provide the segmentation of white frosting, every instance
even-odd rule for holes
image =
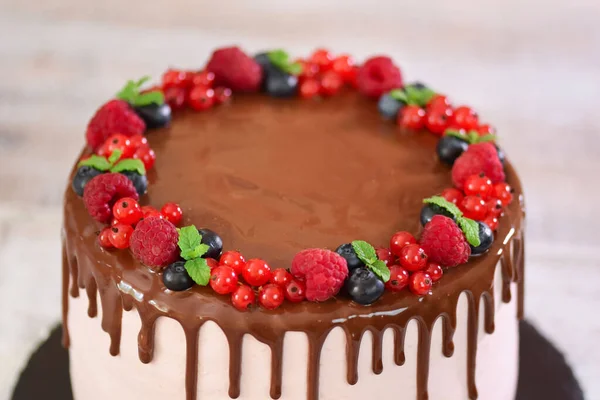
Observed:
[[[75,400],[137,399],[152,400],[185,400],[185,379],[186,343],[182,328],[176,321],[168,318],[159,318],[156,327],[154,360],[149,364],[140,363],[137,341],[141,322],[136,310],[123,313],[120,356],[112,357],[109,353],[110,337],[101,329],[99,316],[92,319],[87,316],[88,299],[82,291],[79,298],[69,298],[68,326],[71,338],[70,354],[72,387]],[[383,372],[379,375],[373,374],[371,366],[372,339],[370,332],[366,333],[361,345],[358,368],[359,377],[357,385],[348,385],[346,378],[346,340],[341,328],[334,329],[329,335],[322,349],[319,400],[382,398],[416,399],[416,357],[418,338],[418,325],[413,320],[407,329],[405,341],[406,363],[398,367],[393,360],[393,332],[385,332],[383,343]],[[477,356],[476,381],[480,400],[513,400],[515,395],[518,367],[518,324],[516,316],[516,298],[509,304],[501,303],[501,269],[497,267],[495,283],[495,332],[490,335],[485,333],[483,327],[483,302],[481,306]],[[441,318],[434,326],[430,359],[429,400],[468,399],[467,382],[467,295],[462,294],[458,304],[454,355],[448,359],[442,353],[442,339]],[[198,400],[228,400],[229,358],[227,341],[221,329],[213,322],[206,322],[201,329],[199,341]],[[243,344],[241,391],[240,400],[269,400],[270,374],[270,348],[247,334]],[[289,332],[284,339],[282,400],[306,400],[308,340],[303,332]]]

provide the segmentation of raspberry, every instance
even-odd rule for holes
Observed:
[[[89,214],[96,220],[104,223],[108,223],[112,216],[112,206],[118,200],[125,197],[129,197],[135,200],[139,198],[138,194],[132,182],[124,175],[117,173],[105,173],[97,176],[90,180],[85,187],[83,197],[84,203]]]
[[[398,67],[394,65],[392,60],[389,57],[379,56],[368,59],[359,70],[357,76],[358,90],[366,96],[376,98],[391,90],[402,86],[402,78],[401,73]]]
[[[95,114],[89,123],[87,128],[86,135],[87,142],[90,147],[95,150],[103,144],[109,136],[115,133],[119,133],[128,137],[144,133],[146,128],[144,121],[132,110],[128,103],[122,100],[111,100],[100,108]]]
[[[483,174],[489,178],[494,183],[498,183],[505,180],[505,174],[495,146],[489,142],[470,145],[464,153],[456,159],[452,169],[452,179],[455,186],[460,189],[463,188],[466,181],[471,175],[476,175]]]
[[[142,263],[150,267],[165,267],[177,260],[179,256],[178,241],[178,233],[176,228],[173,224],[166,220],[158,217],[150,217],[142,220],[138,223],[130,239],[130,248],[134,256]]]
[[[206,70],[215,74],[215,84],[228,87],[235,91],[245,91],[249,92],[259,90],[262,77],[262,71],[260,65],[252,58],[245,54],[242,50],[237,47],[221,48],[214,51],[211,58],[206,66]]]
[[[292,261],[291,272],[295,278],[305,281],[306,289],[306,298],[310,301],[325,301],[336,295],[340,290],[344,282],[348,275],[348,268],[346,260],[337,253],[329,250],[321,249],[309,249],[298,252]]]
[[[471,252],[469,244],[466,240],[464,234],[452,219],[442,215],[435,215],[431,220],[424,228],[420,242],[421,246],[429,257],[429,261],[440,264],[445,267],[453,267],[467,262]]]

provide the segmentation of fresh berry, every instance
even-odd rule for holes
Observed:
[[[110,223],[111,228],[112,227],[115,226],[120,223],[116,218],[113,218]]]
[[[246,311],[250,309],[255,305],[256,301],[256,296],[253,289],[246,285],[240,285],[232,294],[232,303],[238,310],[242,311]]]
[[[410,244],[416,243],[416,238],[410,233],[405,231],[396,232],[392,237],[390,241],[390,249],[392,253],[396,256],[400,256],[402,248]]]
[[[254,56],[254,59],[257,64],[261,67],[262,71],[262,78],[264,79],[265,75],[271,70],[276,67],[272,64],[272,63],[269,56],[269,53],[265,52],[261,52]]]
[[[477,175],[472,175],[466,179],[464,185],[463,190],[466,196],[478,196],[485,200],[488,200],[492,194],[493,188],[491,180],[482,174]]]
[[[209,246],[209,250],[205,254],[203,257],[206,257],[218,259],[221,255],[223,247],[223,242],[220,236],[212,230],[204,228],[205,229],[199,229],[199,233],[201,234],[202,238],[201,243]]]
[[[131,147],[135,153],[136,149],[137,150],[142,147],[148,146],[148,141],[146,136],[142,135],[134,135],[129,138]]]
[[[465,196],[459,205],[459,207],[463,213],[465,217],[475,220],[480,221],[484,219],[487,213],[486,203],[481,197],[475,196]]]
[[[348,266],[346,260],[336,252],[322,249],[306,249],[296,254],[292,261],[291,270],[292,275],[297,279],[304,280],[306,287],[306,298],[310,301],[324,301],[336,295],[343,285],[348,275]]]
[[[113,246],[110,240],[111,228],[107,227],[101,230],[98,236],[98,241],[101,247],[108,249],[113,247]]]
[[[492,198],[486,202],[486,204],[487,216],[498,217],[502,214],[503,210],[503,206],[502,201],[496,198]]]
[[[402,76],[398,67],[394,65],[392,60],[388,57],[380,56],[368,59],[360,68],[357,77],[358,89],[362,94],[368,97],[377,98],[393,89],[402,87]]]
[[[162,277],[163,283],[167,289],[174,291],[182,291],[186,290],[190,288],[194,285],[194,282],[190,276],[185,268],[185,261],[176,261],[167,267],[164,271]]]
[[[377,249],[376,250],[377,258],[382,261],[388,266],[393,265],[395,258],[390,249],[384,248],[379,248]]]
[[[187,100],[188,104],[193,110],[198,111],[203,111],[209,109],[213,106],[215,102],[214,97],[214,91],[212,88],[208,88],[201,86],[195,86],[189,91]]]
[[[85,187],[90,180],[99,175],[104,173],[90,166],[80,166],[77,170],[73,178],[71,187],[78,196],[83,196],[84,190]]]
[[[339,246],[335,251],[340,255],[346,260],[347,264],[349,270],[352,270],[356,268],[364,266],[364,264],[358,257],[351,243],[347,243]]]
[[[98,154],[102,156],[109,157],[114,151],[118,150],[122,153],[120,158],[130,158],[133,154],[134,150],[131,144],[130,138],[122,134],[118,133],[109,136],[98,151]]]
[[[360,69],[359,67],[355,65],[352,70],[348,75],[346,81],[352,88],[357,89],[358,89],[358,73]]]
[[[498,199],[502,202],[503,206],[508,206],[512,202],[513,196],[513,190],[506,182],[501,182],[494,185],[493,190],[493,196]]]
[[[178,238],[179,236],[176,227],[171,223],[159,217],[149,217],[142,220],[137,224],[130,241],[130,247],[134,257],[149,267],[164,267],[176,261],[179,257]]]
[[[386,289],[394,292],[398,292],[404,289],[408,285],[410,273],[404,268],[398,265],[391,265],[390,268],[390,278],[385,284]]]
[[[260,286],[264,285],[271,280],[272,276],[272,272],[270,267],[264,260],[258,259],[249,259],[242,268],[242,277],[246,283],[252,286]]]
[[[452,118],[450,118],[449,125],[456,128],[463,129],[468,131],[477,128],[479,124],[479,120],[478,116],[470,107],[464,106],[459,106],[453,110]]]
[[[186,105],[187,93],[187,89],[172,87],[164,89],[165,103],[168,104],[172,111],[177,111],[183,109]]]
[[[470,245],[471,249],[471,255],[476,256],[480,255],[486,252],[490,248],[493,243],[494,239],[494,235],[492,229],[486,224],[482,222],[478,221],[478,230],[480,242],[480,246],[474,246]]]
[[[467,142],[461,139],[454,136],[443,136],[438,142],[436,149],[439,160],[444,163],[448,165],[452,166],[457,158],[467,150],[469,146]]]
[[[404,103],[396,99],[389,94],[389,93],[383,95],[379,98],[378,105],[378,109],[380,113],[385,119],[392,120],[396,120],[400,111],[405,105]]]
[[[505,180],[505,175],[502,164],[500,161],[494,144],[487,142],[471,145],[455,162],[452,169],[452,178],[454,185],[458,188],[463,188],[466,180],[469,176],[482,173],[488,177],[493,183],[498,183]]]
[[[340,55],[334,59],[331,69],[342,78],[344,82],[348,82],[352,79],[354,72],[354,61],[351,55]]]
[[[114,204],[113,209],[113,215],[116,220],[123,224],[130,225],[135,225],[142,219],[143,215],[141,208],[136,200],[132,198],[126,197],[120,199]]]
[[[319,81],[315,79],[310,78],[304,80],[300,83],[299,90],[300,97],[307,99],[317,96],[320,92],[321,88],[321,85]]]
[[[425,125],[425,121],[426,115],[425,110],[415,105],[409,105],[402,108],[398,114],[397,123],[402,127],[413,130],[418,130],[422,129]]]
[[[264,89],[267,94],[271,96],[281,98],[292,97],[296,95],[298,88],[298,78],[294,75],[289,74],[278,69],[271,70],[265,78]]]
[[[398,260],[401,266],[407,270],[413,272],[421,270],[425,268],[428,259],[427,255],[423,249],[419,244],[409,244],[402,248],[401,253]]]
[[[364,267],[360,267],[353,270],[345,283],[345,287],[351,299],[355,302],[362,305],[368,305],[373,303],[382,296],[385,287],[383,282],[370,270]]]
[[[115,201],[124,197],[130,197],[134,199],[138,199],[138,194],[135,188],[129,179],[123,175],[118,173],[105,173],[97,176],[91,179],[84,188],[83,200],[88,212],[95,220],[105,223],[109,222],[112,216],[112,207]]]
[[[121,223],[115,225],[110,228],[109,240],[113,246],[118,249],[127,249],[130,245],[130,239],[134,230],[132,226]]]
[[[167,102],[160,104],[152,103],[147,105],[139,106],[135,106],[134,110],[141,119],[145,122],[147,129],[156,129],[165,127],[170,124],[172,115],[171,108]]]
[[[496,133],[496,129],[492,126],[488,124],[482,124],[475,128],[479,134],[481,136],[490,135],[495,135]]]
[[[426,107],[427,111],[441,110],[445,110],[449,108],[451,108],[451,106],[446,96],[438,94],[435,94],[430,100]]]
[[[344,82],[341,76],[337,73],[333,71],[326,71],[321,77],[320,86],[321,84],[320,93],[324,96],[331,96],[336,94],[342,87]]]
[[[242,272],[242,270],[246,263],[245,259],[240,252],[236,251],[227,251],[222,254],[219,260],[219,265],[225,265],[233,268],[237,275],[240,275]]]
[[[219,262],[216,259],[212,258],[205,258],[206,262],[209,267],[211,271],[215,268],[219,266]]]
[[[215,74],[209,71],[201,71],[194,74],[193,75],[191,82],[192,82],[192,86],[202,86],[208,88],[212,88],[215,80]]]
[[[446,216],[455,220],[454,215],[445,209],[435,204],[424,204],[421,210],[420,215],[420,221],[422,226],[424,226],[431,221],[434,215],[442,215]]]
[[[142,146],[134,153],[133,158],[138,159],[142,161],[144,165],[146,170],[149,171],[153,167],[156,160],[156,156],[154,152],[150,147],[146,146]]]
[[[193,77],[193,74],[187,71],[180,70],[174,69],[168,69],[162,76],[162,86],[164,89],[171,88],[185,88],[189,86]]]
[[[260,288],[258,296],[259,305],[268,310],[273,310],[277,308],[282,305],[285,299],[284,291],[282,287],[278,285],[274,284],[268,284]]]
[[[158,210],[151,206],[142,206],[141,209],[143,214],[143,218],[158,217],[156,218],[164,219],[164,217]]]
[[[285,298],[289,301],[293,303],[297,303],[303,301],[306,297],[306,288],[304,282],[300,281],[296,279],[293,279],[285,286],[284,291]]]
[[[219,105],[227,103],[231,101],[232,95],[232,91],[230,88],[224,87],[218,87],[214,89],[215,95],[215,103]]]
[[[447,188],[442,191],[441,196],[447,200],[448,201],[456,205],[460,204],[460,203],[464,197],[464,194],[459,190],[455,188]]]
[[[238,286],[238,278],[234,270],[227,266],[219,266],[212,270],[209,282],[212,289],[219,294],[228,294],[234,292]]]
[[[177,226],[179,225],[183,217],[183,212],[180,206],[175,203],[169,202],[162,207],[160,212],[164,215],[165,219]]]
[[[109,136],[117,132],[129,137],[138,134],[143,134],[146,128],[144,121],[133,111],[128,103],[122,100],[111,100],[100,108],[89,122],[86,133],[87,142],[90,147],[95,150],[103,144]]]
[[[410,276],[409,281],[409,287],[411,292],[416,295],[421,296],[427,295],[430,291],[432,286],[433,281],[429,274],[423,271],[418,271]]]
[[[251,92],[259,90],[262,78],[262,71],[260,65],[252,58],[237,47],[221,48],[214,51],[205,69],[215,74],[215,85],[228,87],[235,91]]]
[[[469,245],[462,231],[452,219],[441,215],[437,215],[424,227],[420,242],[421,247],[423,248],[430,261],[438,263],[445,267],[453,267],[467,262],[471,252]]]
[[[492,216],[487,216],[483,221],[492,231],[496,231],[498,227],[499,223],[498,217]]]
[[[443,275],[443,269],[441,265],[437,263],[431,262],[429,262],[426,267],[424,271],[425,272],[431,277],[432,282],[436,282],[440,280]]]
[[[272,271],[272,275],[270,279],[270,283],[276,284],[280,286],[284,287],[294,279],[287,269],[283,268],[278,268]]]
[[[441,137],[449,125],[449,120],[452,116],[452,109],[448,108],[444,110],[440,109],[435,109],[428,111],[425,120],[425,125],[428,130],[433,133]]]
[[[313,52],[310,58],[310,62],[315,65],[318,66],[320,71],[323,72],[329,70],[332,66],[334,60],[332,54],[328,50],[324,49],[318,49]]]
[[[139,196],[143,195],[147,192],[148,186],[148,180],[146,175],[139,174],[137,171],[122,171],[121,174],[125,176],[131,181],[137,192]]]

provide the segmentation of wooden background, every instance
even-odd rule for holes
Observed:
[[[31,348],[59,318],[60,287],[59,244],[62,193],[68,170],[82,145],[85,125],[97,106],[114,93],[126,79],[148,73],[156,76],[168,66],[200,67],[213,47],[237,42],[250,51],[284,46],[294,54],[306,54],[318,44],[357,55],[359,59],[374,52],[390,53],[402,67],[408,80],[419,79],[479,109],[481,116],[497,125],[506,151],[519,170],[525,186],[528,209],[527,286],[527,316],[566,353],[591,399],[600,399],[600,346],[596,345],[600,332],[600,262],[597,255],[600,241],[598,209],[600,161],[600,4],[597,0],[417,1],[268,1],[100,0],[0,0],[0,311],[0,399],[7,398],[13,380]]]

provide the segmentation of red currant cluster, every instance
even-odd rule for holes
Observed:
[[[164,94],[166,103],[170,106],[173,111],[181,110],[187,106],[196,111],[201,111],[206,110],[214,106],[228,102],[232,96],[232,90],[226,87],[220,86],[215,87],[215,73],[204,70],[198,72],[173,69],[169,69],[162,75],[162,83],[158,89],[162,90]]]
[[[146,170],[150,170],[154,165],[156,158],[155,153],[149,145],[146,137],[142,135],[135,135],[130,137],[117,133],[116,133],[108,137],[108,138],[101,147],[97,150],[97,154],[104,157],[110,157],[116,150],[119,151],[121,155],[119,160],[130,158],[142,160]]]
[[[301,65],[301,72],[299,75],[299,95],[303,98],[312,98],[318,95],[326,97],[335,95],[346,84],[356,88],[356,80],[358,69],[352,57],[345,54],[337,56],[333,56],[328,50],[322,49],[317,49],[311,56],[306,59],[299,59],[295,61]]]

